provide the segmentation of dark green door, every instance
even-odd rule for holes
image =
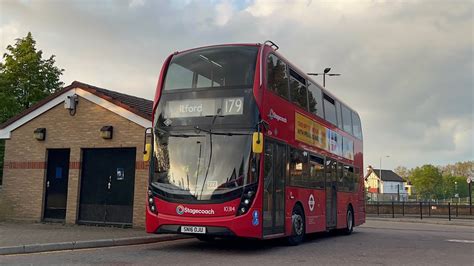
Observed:
[[[132,224],[133,214],[133,201],[134,189],[136,148],[108,148],[106,149],[83,149],[83,155],[79,218],[79,222],[84,223],[114,224],[127,225]]]
[[[44,213],[44,220],[65,220],[67,198],[68,180],[69,170],[70,150],[68,149],[47,149],[47,160],[46,183]]]

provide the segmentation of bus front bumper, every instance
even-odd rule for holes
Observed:
[[[164,214],[154,214],[147,210],[146,217],[146,229],[148,233],[163,234],[186,234],[196,236],[203,235],[221,237],[233,237],[254,238],[261,239],[262,237],[261,214],[257,224],[252,217],[252,213],[256,210],[260,215],[261,211],[256,209],[251,208],[248,212],[240,216],[208,217],[204,218],[175,216]],[[181,229],[182,226],[192,226],[205,227],[205,234],[199,234],[183,233]]]

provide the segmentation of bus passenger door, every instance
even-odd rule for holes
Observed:
[[[326,198],[326,229],[331,229],[336,227],[337,221],[337,192],[336,188],[337,182],[336,176],[337,162],[330,159],[326,159],[326,180],[325,184]]]
[[[263,216],[263,236],[275,234],[284,233],[284,221],[285,215],[284,211],[285,189],[285,183],[286,146],[267,140],[265,141],[264,160],[264,175]]]

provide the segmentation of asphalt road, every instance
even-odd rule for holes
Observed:
[[[211,243],[201,242],[195,239],[189,239],[143,245],[81,250],[39,253],[33,254],[0,256],[0,264],[129,264],[148,265],[152,264],[167,265],[175,264],[186,265],[315,265],[468,265],[474,265],[474,228],[467,226],[463,226],[377,221],[369,221],[365,225],[356,228],[355,232],[349,236],[339,236],[327,233],[311,235],[304,244],[294,247],[286,246],[284,242],[276,240],[266,241],[218,241]]]

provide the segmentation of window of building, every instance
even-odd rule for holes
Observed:
[[[325,186],[324,164],[324,159],[316,156],[311,155],[310,158],[310,174],[311,184],[310,184],[312,188],[316,188],[323,189]]]
[[[290,185],[297,186],[306,187],[310,185],[309,171],[308,158],[307,152],[304,152],[300,150],[294,149],[290,149],[290,162],[289,166],[290,172]]]
[[[274,55],[270,54],[267,60],[267,85],[268,89],[273,91],[280,96],[286,99],[289,99],[288,79],[287,68],[286,64],[280,59]]]
[[[355,137],[362,139],[362,135],[361,122],[358,114],[354,112],[352,112],[353,131]]]
[[[353,134],[352,125],[351,111],[344,105],[342,105],[342,117],[343,127],[342,129],[348,133]]]
[[[319,117],[324,118],[322,103],[322,93],[321,88],[320,88],[314,84],[310,83],[308,83],[308,91],[309,107],[309,111],[314,114],[318,115]]]
[[[324,93],[323,99],[324,97],[324,108],[325,120],[337,126],[337,115],[335,103],[334,99],[333,99],[329,96],[325,94]]]
[[[306,80],[300,75],[295,71],[290,68],[290,97],[293,103],[307,110],[307,95]]]

